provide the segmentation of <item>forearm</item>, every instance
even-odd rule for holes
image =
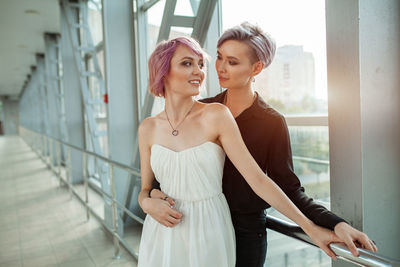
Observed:
[[[149,198],[150,198],[149,195],[150,189],[142,189],[138,196],[138,200],[139,204],[143,211],[147,214],[148,212],[147,205],[146,205]]]

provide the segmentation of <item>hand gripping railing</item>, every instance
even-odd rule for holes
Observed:
[[[349,249],[344,244],[338,243],[331,243],[330,247],[335,253],[339,258],[361,266],[376,267],[400,267],[400,262],[396,260],[387,258],[377,254],[364,249],[359,249],[359,256],[357,257],[353,256]],[[267,216],[267,228],[296,239],[317,247],[314,243],[304,232],[300,227],[292,223],[287,222],[281,219],[268,215]]]
[[[39,145],[42,146],[42,149],[36,147],[37,143],[30,146],[35,150],[41,150],[42,154],[38,153],[39,157],[44,161],[55,174],[67,184],[71,193],[74,193],[85,206],[87,211],[87,219],[89,219],[89,211],[94,215],[113,236],[115,250],[114,257],[119,258],[119,242],[123,245],[131,255],[137,259],[138,253],[132,250],[127,243],[117,232],[117,223],[116,216],[118,207],[128,214],[131,218],[143,225],[143,219],[134,214],[123,205],[116,200],[113,166],[120,168],[140,178],[140,172],[138,169],[125,165],[102,156],[67,143],[58,139],[46,136],[38,132],[19,126],[23,130],[39,136]],[[113,218],[113,229],[110,229],[92,209],[88,206],[88,185],[85,164],[83,165],[84,173],[85,200],[81,199],[78,193],[73,189],[71,177],[71,167],[70,150],[74,149],[83,153],[83,163],[87,162],[87,156],[92,156],[110,164],[110,173],[111,195],[100,189],[103,195],[112,200]],[[338,243],[330,244],[330,248],[336,253],[339,258],[361,266],[376,267],[400,267],[400,262],[363,249],[359,249],[360,254],[359,257],[354,257],[346,246]],[[269,215],[267,217],[267,228],[317,247],[309,237],[304,232],[299,226],[282,220]],[[61,178],[60,159],[59,147],[56,147],[56,159],[59,167],[57,171],[52,164],[52,150],[53,142],[63,145],[67,147],[67,160],[66,164],[67,176],[67,181]],[[50,160],[47,160],[47,155],[44,155],[43,151],[50,151]],[[50,149],[43,147],[49,144]],[[38,138],[35,137],[36,142]]]

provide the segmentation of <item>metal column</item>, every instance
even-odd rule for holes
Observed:
[[[329,102],[329,126],[331,181],[331,202],[332,210],[345,218],[351,224],[367,233],[378,244],[379,254],[399,259],[400,213],[400,178],[400,93],[399,89],[400,57],[400,4],[397,0],[378,2],[370,0],[362,1],[326,0],[327,20],[328,98]],[[333,266],[346,266],[336,261]]]
[[[108,0],[103,0],[102,4],[103,20],[103,26],[105,54],[105,62],[106,84],[109,98],[108,109],[108,131],[109,157],[114,160],[132,166],[134,163],[134,153],[138,124],[138,90],[136,86],[135,51],[133,8],[133,2],[130,0],[122,0],[118,1]],[[136,199],[140,188],[140,182],[138,177],[133,177],[125,171],[118,168],[114,168],[116,194],[116,198],[119,202],[129,206],[128,197],[132,191]],[[105,221],[111,223],[112,215],[111,206],[105,206]],[[122,231],[123,224],[121,214],[118,214],[118,231]],[[135,205],[129,209],[136,214],[141,211],[135,200]],[[118,43],[114,41],[118,39]]]
[[[69,31],[69,25],[64,15],[61,15],[61,43],[62,49],[63,75],[62,82],[63,80],[66,120],[68,132],[69,143],[82,148],[85,148],[84,125],[83,99],[80,90],[80,86],[79,82],[80,74],[76,68],[74,59],[73,50],[68,31]],[[72,183],[78,183],[83,181],[82,176],[82,156],[77,151],[72,151],[71,159],[72,173]],[[76,11],[76,16],[78,16]]]

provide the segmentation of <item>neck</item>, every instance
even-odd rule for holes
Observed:
[[[225,105],[230,109],[233,114],[237,113],[241,113],[242,111],[252,105],[254,98],[255,93],[253,91],[250,86],[249,87],[238,89],[239,88],[231,89],[227,88],[227,91],[225,99]]]
[[[173,123],[177,123],[183,120],[193,105],[195,100],[190,96],[184,96],[173,94],[175,95],[165,95],[165,109],[172,124]]]

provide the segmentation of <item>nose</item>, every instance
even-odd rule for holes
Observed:
[[[218,73],[224,73],[225,69],[225,65],[223,61],[224,60],[218,60],[217,58],[216,63],[216,69]]]
[[[194,64],[193,73],[194,75],[198,75],[202,73],[202,69],[201,68],[198,64]]]

